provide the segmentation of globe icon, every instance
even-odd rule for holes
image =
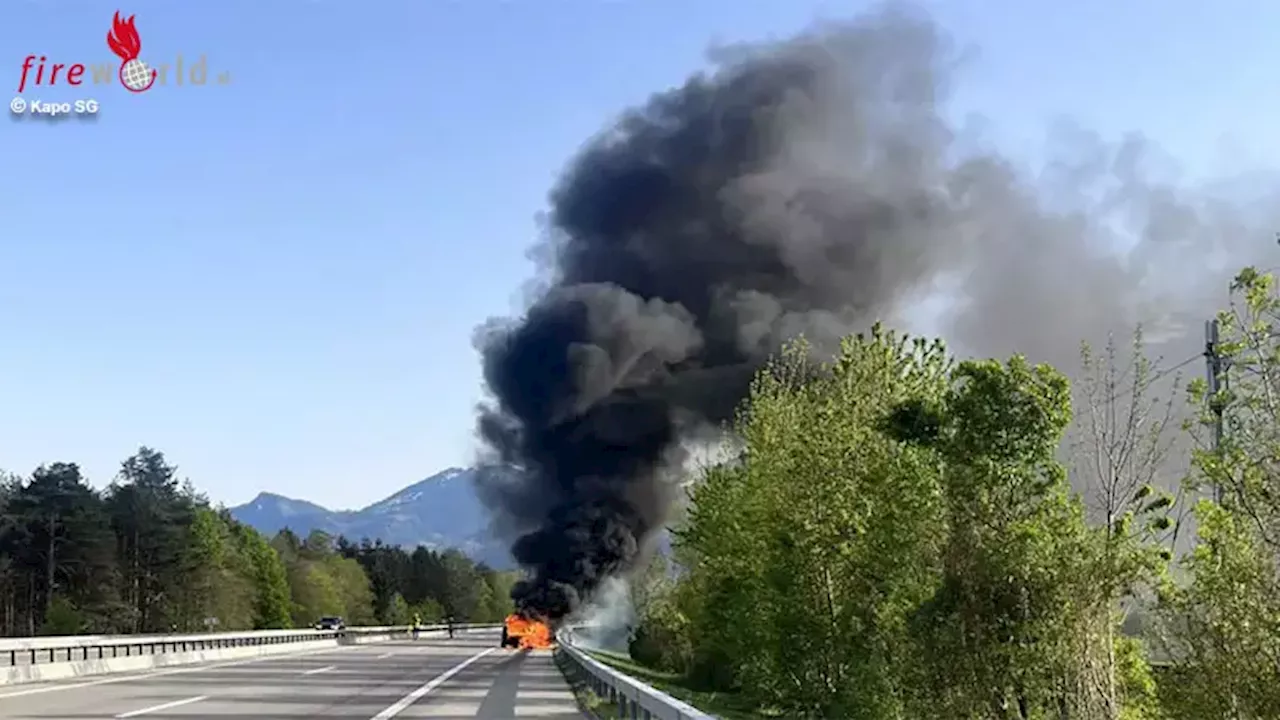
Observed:
[[[120,72],[120,79],[127,88],[135,92],[140,92],[149,88],[153,81],[153,71],[141,60],[133,59],[123,65]]]

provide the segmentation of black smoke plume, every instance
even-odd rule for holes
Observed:
[[[1081,208],[1050,208],[1007,162],[985,151],[966,152],[939,110],[954,60],[937,28],[919,14],[891,9],[839,27],[824,27],[779,45],[744,47],[721,53],[713,69],[627,113],[581,151],[553,192],[547,222],[545,285],[520,319],[487,325],[478,338],[492,403],[481,411],[480,433],[504,472],[489,474],[480,491],[512,540],[512,555],[530,576],[512,592],[520,611],[559,622],[591,597],[605,578],[625,574],[667,516],[674,495],[663,471],[681,459],[681,439],[730,417],[761,362],[786,339],[802,333],[818,347],[880,319],[893,322],[948,281],[954,310],[946,318],[953,342],[978,352],[1022,348],[1044,361],[1071,358],[1079,341],[1101,329],[1124,327],[1160,288],[1150,282],[1160,249],[1180,253],[1213,231],[1202,229],[1137,242],[1144,263],[1121,263],[1097,242],[1115,227]],[[1108,208],[1127,204],[1128,222],[1155,226],[1196,212],[1173,194],[1154,197],[1132,166],[1141,151],[1129,144],[1099,171],[1119,178]],[[1075,165],[1072,178],[1089,180],[1089,168]]]
[[[532,573],[513,596],[522,610],[558,621],[589,597],[603,579],[628,571],[646,539],[663,524],[672,491],[660,472],[677,451],[677,440],[699,425],[725,420],[743,396],[753,371],[782,338],[800,332],[836,337],[858,321],[888,307],[928,274],[928,252],[946,208],[934,187],[937,148],[921,148],[944,139],[933,116],[932,52],[878,54],[884,29],[866,25],[812,37],[770,51],[748,51],[716,72],[656,97],[587,146],[553,194],[549,221],[555,270],[551,285],[515,326],[491,329],[483,341],[485,377],[497,405],[483,413],[480,432],[519,477],[498,502],[502,513],[528,529],[511,547],[517,562]],[[921,47],[933,44],[932,29],[894,17],[897,40]],[[851,134],[844,157],[829,157],[825,134]],[[833,115],[831,104],[855,100]]]

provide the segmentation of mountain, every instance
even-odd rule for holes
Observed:
[[[302,536],[316,529],[334,535],[342,535],[355,542],[367,538],[411,549],[421,544],[438,549],[455,547],[495,568],[509,569],[513,563],[505,546],[489,537],[487,513],[473,492],[474,469],[451,468],[409,486],[378,502],[358,511],[333,511],[313,503],[264,492],[248,503],[230,509],[233,518],[271,536],[287,527]]]

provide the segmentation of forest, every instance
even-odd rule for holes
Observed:
[[[706,467],[672,529],[675,547],[631,580],[638,620],[630,658],[700,698],[737,697],[738,717],[1019,720],[1258,720],[1280,718],[1280,321],[1280,301],[1273,276],[1246,268],[1234,281],[1230,306],[1218,314],[1219,341],[1206,350],[1223,372],[1216,388],[1200,377],[1183,383],[1175,371],[1202,358],[1164,367],[1147,356],[1142,335],[1098,349],[1084,346],[1071,383],[1061,370],[1016,356],[1006,360],[957,360],[940,341],[905,336],[880,326],[846,340],[831,358],[798,341],[759,374],[720,461]]]
[[[457,550],[408,549],[314,532],[304,537],[287,529],[270,538],[234,520],[225,508],[212,505],[159,451],[144,447],[123,462],[112,484],[97,491],[74,462],[54,462],[34,469],[29,476],[5,475],[0,481],[0,636],[191,632],[308,627],[323,615],[342,615],[349,625],[407,625],[417,612],[425,623],[452,617],[459,622],[498,622],[509,612],[512,575],[478,565]]]

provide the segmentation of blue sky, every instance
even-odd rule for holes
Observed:
[[[338,507],[363,506],[442,468],[472,460],[473,411],[481,391],[471,329],[490,315],[510,313],[532,268],[524,258],[550,183],[580,142],[624,109],[700,67],[708,43],[786,36],[817,18],[848,16],[864,4],[790,0],[384,0],[360,4],[312,0],[185,2],[134,0],[127,7],[93,0],[8,0],[0,33],[0,82],[16,90],[23,57],[34,52],[65,63],[110,61],[104,38],[115,9],[136,15],[146,61],[207,54],[210,69],[233,74],[230,87],[165,87],[135,98],[118,88],[58,88],[25,93],[29,99],[99,98],[103,108],[96,122],[0,124],[0,157],[11,170],[0,179],[0,468],[22,472],[56,460],[79,461],[97,486],[108,484],[120,461],[142,443],[161,449],[212,499],[234,505],[265,489]],[[956,90],[956,113],[984,114],[1012,153],[1032,153],[1052,120],[1066,114],[1109,137],[1140,129],[1198,173],[1270,164],[1280,155],[1276,96],[1280,5],[1264,2],[972,0],[929,4],[959,41],[980,50]]]

